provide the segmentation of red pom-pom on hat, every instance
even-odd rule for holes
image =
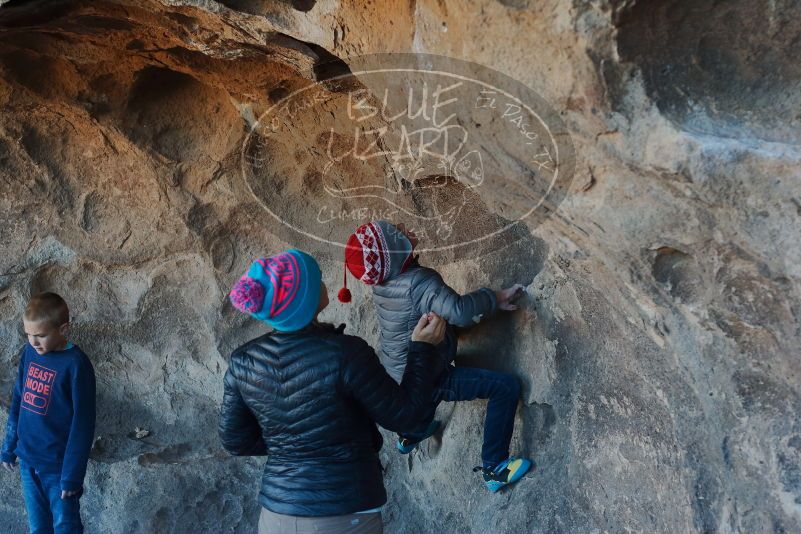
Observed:
[[[357,278],[361,278],[365,271],[363,258],[362,247],[355,233],[350,235],[345,247],[345,260],[343,278],[343,286],[338,293],[338,300],[343,303],[349,303],[352,299],[351,293],[347,287],[347,273],[348,269]]]
[[[338,293],[338,300],[343,303],[347,303],[351,302],[352,298],[352,297],[351,293],[347,287],[342,287]]]

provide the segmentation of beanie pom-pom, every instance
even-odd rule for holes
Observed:
[[[339,290],[338,296],[338,300],[343,303],[347,303],[351,302],[352,298],[351,292],[350,292],[348,288],[344,287],[343,288]]]
[[[264,302],[265,292],[264,286],[257,280],[247,276],[243,276],[237,282],[229,295],[230,300],[235,308],[244,313],[256,313],[261,310]]]

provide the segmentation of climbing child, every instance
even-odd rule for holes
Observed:
[[[531,467],[531,460],[508,456],[520,390],[519,380],[508,374],[482,369],[449,365],[456,355],[457,341],[453,326],[469,327],[498,310],[513,310],[518,307],[513,303],[524,291],[520,284],[499,291],[483,288],[462,296],[447,285],[437,271],[420,265],[413,253],[417,237],[402,225],[395,226],[383,219],[359,226],[346,242],[345,265],[353,276],[372,287],[373,299],[380,324],[379,355],[389,374],[398,382],[403,375],[411,332],[422,315],[433,311],[449,323],[445,338],[437,349],[447,365],[438,384],[424,425],[412,432],[399,434],[396,448],[403,454],[408,454],[422,441],[435,433],[440,424],[433,419],[438,402],[488,399],[482,451],[482,465],[473,469],[481,472],[487,488],[494,492],[522,477]],[[349,302],[351,298],[345,273],[345,286],[339,292],[339,301]]]
[[[23,348],[13,392],[5,436],[0,456],[4,468],[12,473],[19,457],[23,494],[31,532],[82,533],[83,529],[79,511],[79,505],[89,454],[93,441],[95,422],[95,376],[91,362],[79,347],[68,341],[69,311],[66,302],[56,293],[42,293],[31,297],[23,316],[23,326],[29,342]]]

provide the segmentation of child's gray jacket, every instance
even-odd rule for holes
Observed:
[[[437,348],[447,364],[455,357],[457,345],[454,328],[471,326],[496,310],[497,304],[495,292],[488,288],[482,288],[465,295],[460,295],[447,285],[438,272],[430,268],[421,266],[415,261],[407,270],[382,284],[373,286],[373,299],[380,324],[379,355],[382,363],[392,378],[399,383],[403,375],[412,332],[423,313],[434,312],[446,319],[449,324],[445,339]]]

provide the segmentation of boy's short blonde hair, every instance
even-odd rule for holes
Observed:
[[[55,293],[49,292],[44,292],[35,295],[30,299],[27,305],[23,316],[24,320],[34,322],[45,321],[55,328],[60,326],[69,322],[69,309],[67,303],[62,297]]]

